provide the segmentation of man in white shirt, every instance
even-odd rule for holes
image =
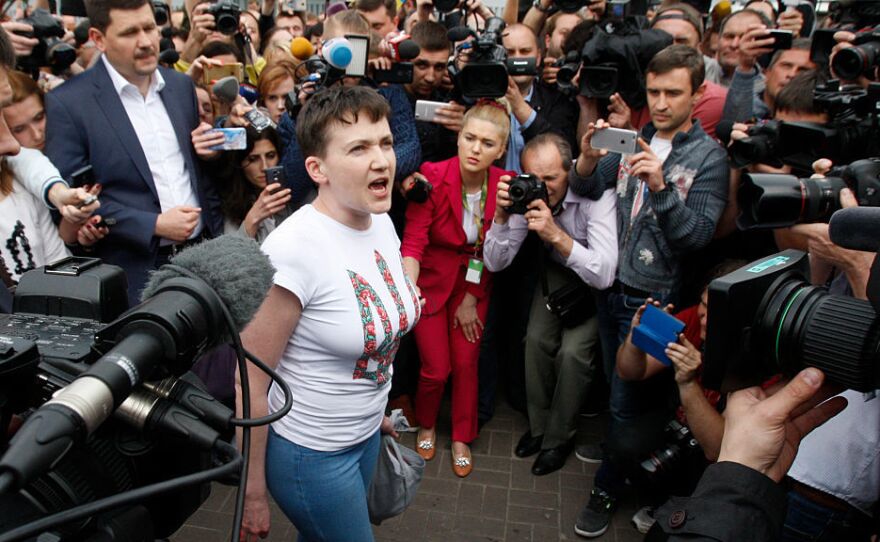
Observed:
[[[136,303],[149,271],[159,266],[183,246],[222,233],[222,219],[217,196],[207,179],[202,176],[192,142],[192,132],[199,124],[197,100],[192,82],[186,76],[158,66],[159,32],[148,0],[90,0],[86,5],[91,23],[90,38],[104,56],[94,67],[46,96],[47,126],[47,154],[65,178],[86,165],[92,166],[95,181],[102,184],[102,215],[117,220],[107,238],[96,247],[97,255],[107,262],[121,266],[128,275],[130,303]]]

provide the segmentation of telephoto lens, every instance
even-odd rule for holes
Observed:
[[[834,56],[832,60],[831,65],[833,72],[843,80],[853,81],[864,75],[872,77],[875,68],[880,60],[880,42],[870,41],[859,45],[857,45],[839,50]]]
[[[839,201],[840,190],[848,185],[842,179],[833,177],[812,179],[800,179],[792,175],[778,174],[760,174],[743,172],[737,197],[740,213],[736,221],[739,229],[743,230],[765,228],[776,228],[789,227],[799,223],[826,222],[834,212],[840,208]]]

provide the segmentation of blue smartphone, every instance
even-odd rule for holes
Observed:
[[[237,127],[235,128],[219,128],[211,130],[209,133],[223,133],[225,138],[224,142],[210,147],[210,150],[242,150],[246,148],[247,144],[246,128]]]
[[[641,318],[639,326],[632,330],[632,341],[634,345],[667,366],[673,364],[665,352],[668,343],[678,341],[678,336],[686,328],[684,323],[661,309],[653,305],[648,305]]]

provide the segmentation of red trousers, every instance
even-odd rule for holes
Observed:
[[[416,342],[421,360],[421,367],[415,406],[417,423],[426,429],[435,427],[445,385],[451,371],[452,377],[452,440],[469,443],[478,436],[478,361],[481,341],[470,343],[459,326],[453,330],[454,316],[465,294],[466,283],[462,273],[444,307],[432,315],[422,315],[414,330]],[[485,323],[488,310],[489,296],[487,295],[477,301],[477,313],[481,322]]]

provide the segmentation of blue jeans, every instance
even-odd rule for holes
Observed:
[[[784,524],[782,541],[787,542],[831,542],[843,540],[857,542],[869,540],[872,532],[872,522],[869,517],[854,509],[848,512],[828,508],[809,499],[803,495],[794,491],[789,491],[787,495],[788,506]]]
[[[370,542],[374,540],[367,507],[367,491],[372,480],[380,448],[380,431],[360,443],[338,451],[328,452],[312,450],[289,441],[270,429],[266,455],[266,476],[268,488],[275,501],[298,530],[300,542],[339,541]]]

